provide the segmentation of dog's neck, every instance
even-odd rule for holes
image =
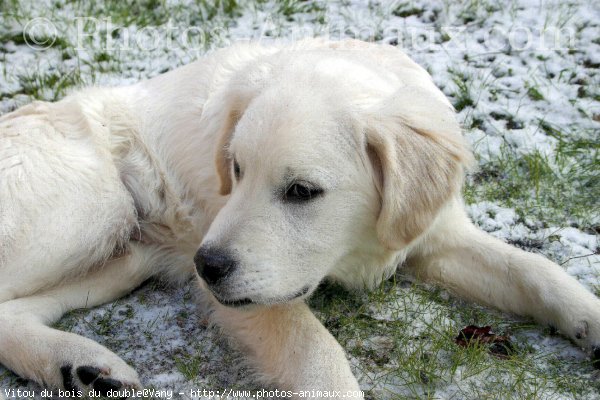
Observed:
[[[173,207],[178,221],[184,219],[191,224],[197,235],[185,235],[202,237],[207,230],[212,220],[227,198],[218,195],[218,185],[214,163],[205,161],[214,158],[215,142],[204,135],[199,122],[202,110],[203,100],[197,96],[193,97],[191,93],[202,95],[202,90],[186,88],[181,91],[180,96],[170,92],[166,94],[158,81],[159,85],[140,84],[132,87],[124,94],[130,107],[136,111],[132,114],[139,116],[137,120],[132,118],[129,123],[133,130],[127,134],[137,143],[135,147],[148,163],[155,177],[163,184],[167,207]],[[165,96],[156,101],[157,92],[162,92]],[[119,136],[119,132],[114,130],[113,135]],[[146,170],[137,173],[150,173]],[[158,212],[164,214],[163,209]]]
[[[140,84],[127,87],[111,89],[88,89],[75,94],[64,100],[77,102],[86,122],[90,127],[94,141],[108,141],[111,154],[123,183],[131,194],[137,210],[140,225],[147,228],[146,237],[152,236],[152,232],[160,228],[156,233],[156,240],[163,241],[171,238],[181,246],[189,242],[190,252],[195,249],[218,209],[219,200],[213,201],[209,196],[219,197],[214,168],[207,168],[207,163],[194,162],[205,157],[212,157],[214,145],[198,137],[201,130],[193,131],[197,125],[188,119],[194,118],[193,104],[169,104],[168,99],[162,103],[162,109],[147,97],[157,95]]]

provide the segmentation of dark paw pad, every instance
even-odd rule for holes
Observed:
[[[68,364],[61,367],[60,370],[63,379],[63,383],[64,389],[68,391],[72,391],[76,389],[73,379],[72,370],[72,365]]]
[[[101,372],[102,371],[98,368],[90,366],[82,366],[77,368],[77,375],[83,384],[88,385],[92,383],[93,381],[97,379]]]
[[[596,346],[592,348],[592,356],[591,356],[593,368],[600,369],[600,346]]]
[[[114,379],[108,378],[99,378],[93,383],[94,390],[100,392],[101,396],[107,397],[110,390],[116,391],[120,389],[123,385],[121,382]]]

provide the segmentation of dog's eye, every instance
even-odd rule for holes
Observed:
[[[237,161],[237,160],[234,159],[233,165],[234,175],[237,180],[239,180],[241,172],[239,164]]]
[[[305,184],[301,183],[293,183],[286,191],[285,196],[285,200],[290,201],[294,201],[298,202],[311,200],[323,193],[322,189]]]

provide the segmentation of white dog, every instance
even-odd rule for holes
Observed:
[[[513,248],[474,227],[463,210],[460,191],[464,170],[472,159],[450,105],[426,72],[396,48],[354,41],[332,42],[309,40],[291,46],[246,44],[224,49],[187,66],[129,87],[85,89],[56,103],[35,102],[0,118],[0,362],[20,375],[50,387],[100,391],[140,385],[136,372],[108,349],[83,337],[48,327],[68,310],[99,305],[124,295],[154,275],[177,282],[196,278],[213,321],[239,342],[265,381],[286,390],[358,390],[358,386],[341,348],[303,302],[326,277],[352,287],[373,287],[404,264],[425,280],[438,283],[467,298],[552,325],[600,359],[600,301],[555,264],[542,257]]]

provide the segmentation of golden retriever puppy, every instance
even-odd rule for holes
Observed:
[[[373,287],[405,264],[421,278],[443,285],[459,295],[554,326],[595,357],[600,358],[600,301],[549,259],[516,249],[474,227],[464,212],[460,192],[464,171],[472,160],[449,102],[433,83],[428,74],[395,47],[353,41],[333,42],[309,40],[290,45],[241,44],[219,51],[189,65],[129,87],[85,89],[55,103],[35,102],[0,118],[0,362],[18,374],[50,387],[107,393],[112,389],[141,386],[135,371],[110,350],[88,339],[48,327],[67,311],[113,301],[154,275],[175,282],[197,279],[201,302],[214,322],[243,347],[264,381],[284,390],[359,390],[341,347],[311,313],[304,301],[326,277],[352,287]]]

